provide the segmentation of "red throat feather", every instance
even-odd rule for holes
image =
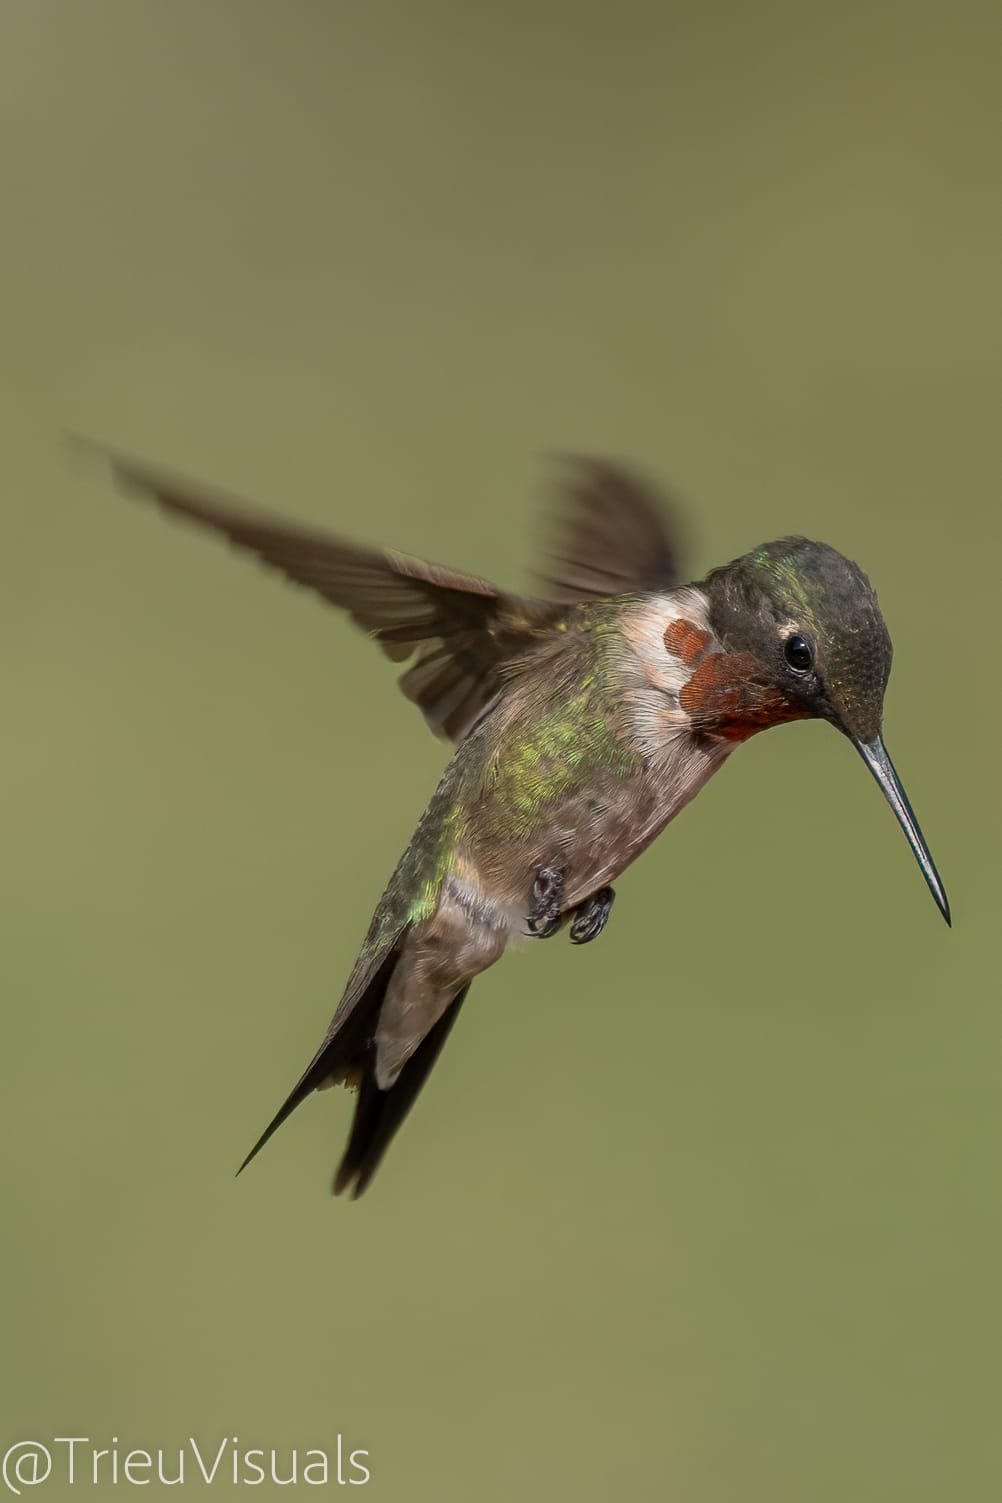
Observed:
[[[665,648],[694,671],[680,692],[679,703],[689,716],[695,729],[738,742],[769,727],[806,716],[807,710],[786,698],[780,689],[766,681],[764,665],[751,653],[708,652],[711,634],[682,618],[669,623],[664,634]]]

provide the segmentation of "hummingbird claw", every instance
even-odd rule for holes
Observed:
[[[596,939],[603,931],[608,920],[615,897],[614,889],[609,885],[600,889],[576,909],[570,932],[571,943],[584,944]]]
[[[560,870],[552,868],[540,868],[534,881],[532,902],[527,917],[527,927],[531,936],[538,938],[549,938],[559,930],[562,921],[561,908],[564,886],[564,877]]]

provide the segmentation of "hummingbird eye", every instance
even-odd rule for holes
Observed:
[[[784,646],[784,655],[789,666],[797,673],[806,673],[811,667],[813,663],[813,654],[810,646],[802,635],[795,634],[786,639]]]

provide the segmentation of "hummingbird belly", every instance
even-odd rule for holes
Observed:
[[[563,912],[571,911],[621,874],[695,795],[730,753],[730,745],[679,732],[668,753],[654,762],[638,759],[629,769],[609,765],[595,770],[583,785],[562,786],[558,777],[553,791],[528,818],[520,809],[493,809],[489,798],[483,802],[481,817],[470,821],[458,853],[459,860],[446,885],[454,900],[476,920],[513,938],[528,937],[527,921],[537,874],[544,868],[561,872],[564,887]]]

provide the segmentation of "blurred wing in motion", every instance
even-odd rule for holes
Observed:
[[[624,467],[603,459],[574,455],[557,457],[564,469],[547,529],[545,566],[541,574],[547,597],[563,602],[670,588],[682,582],[672,517],[656,489]]]
[[[164,474],[137,461],[98,449],[123,487],[152,500],[164,510],[199,523],[347,611],[351,618],[375,639],[394,662],[415,658],[399,681],[404,694],[419,706],[435,734],[458,742],[489,706],[500,688],[500,666],[530,646],[535,637],[563,615],[558,605],[508,594],[487,580],[450,570],[407,555],[364,547],[330,534],[251,511],[226,496]]]

